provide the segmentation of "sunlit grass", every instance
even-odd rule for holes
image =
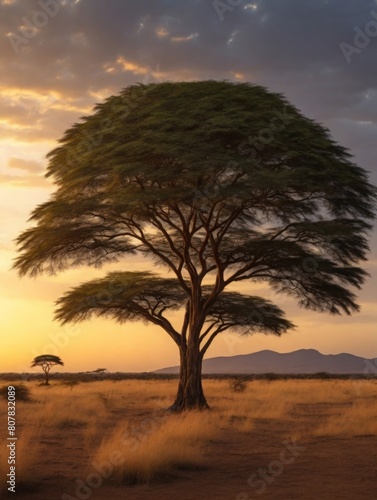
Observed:
[[[377,435],[377,382],[372,380],[356,382],[351,380],[260,380],[248,381],[244,392],[234,392],[228,380],[207,379],[202,382],[211,411],[172,415],[166,411],[175,398],[177,380],[148,380],[98,381],[69,386],[54,382],[48,387],[30,381],[26,384],[31,391],[31,402],[16,402],[17,433],[17,484],[39,483],[37,463],[46,452],[45,441],[56,435],[58,441],[69,443],[71,439],[82,448],[91,461],[111,464],[111,477],[113,481],[148,482],[158,477],[170,476],[179,468],[195,468],[207,465],[212,444],[228,433],[246,433],[252,435],[260,425],[284,425],[286,429],[294,431],[300,439],[314,439],[318,436],[344,436]],[[6,474],[9,470],[6,453],[2,451],[0,461],[0,488],[6,488]],[[6,423],[6,402],[2,399],[0,407],[0,421]],[[0,440],[6,443],[7,433],[6,425],[0,425]],[[113,451],[119,452],[114,465],[111,461]],[[314,408],[317,416],[309,420]]]
[[[152,419],[141,432],[130,423],[123,423],[112,433],[103,440],[95,455],[96,464],[112,463],[113,469],[113,478],[118,482],[148,482],[157,477],[163,477],[181,468],[195,468],[205,465],[203,446],[211,440],[218,432],[216,424],[212,419],[210,414],[194,413],[167,416],[160,421]],[[111,458],[116,452],[116,464]]]
[[[291,412],[295,406],[316,403],[341,404],[351,401],[355,394],[352,388],[352,383],[348,381],[291,380],[277,380],[272,382],[263,380],[249,381],[244,392],[238,393],[232,391],[228,382],[209,380],[204,383],[206,394],[210,394],[208,398],[211,405],[218,414],[224,425],[230,425],[240,431],[251,431],[254,426],[254,422],[259,419],[282,420],[290,420]]]
[[[350,406],[342,409],[342,410],[331,416],[315,430],[315,435],[322,436],[333,436],[337,435],[342,436],[362,436],[377,435],[377,399],[375,398],[369,400],[363,399],[358,399]]]
[[[41,439],[41,426],[31,426],[18,433],[17,433],[15,465],[16,469],[16,480],[17,488],[26,488],[32,483],[35,478],[35,473],[34,469],[40,457],[41,453],[40,439]],[[10,465],[8,461],[9,454],[8,449],[4,443],[10,443],[6,440],[5,425],[0,434],[1,443],[3,443],[3,448],[0,455],[0,497],[8,488],[9,484],[7,484],[8,477],[7,475],[10,471]]]

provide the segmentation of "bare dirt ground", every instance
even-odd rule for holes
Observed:
[[[17,451],[17,497],[33,500],[112,499],[185,500],[208,499],[246,500],[256,498],[287,500],[338,499],[362,500],[377,497],[377,383],[367,380],[357,385],[351,381],[288,381],[250,382],[244,393],[232,393],[228,381],[206,381],[205,391],[213,411],[183,418],[182,432],[194,439],[185,442],[177,430],[174,438],[168,436],[176,417],[167,416],[162,409],[173,398],[176,382],[135,381],[121,382],[97,382],[70,388],[56,384],[48,388],[31,385],[33,403],[18,403],[17,417],[20,442]],[[134,467],[140,467],[151,459],[150,471],[157,471],[145,484],[128,475],[130,465],[142,450],[146,453]],[[3,425],[6,421],[5,403],[3,399],[0,404],[1,433],[0,438],[2,465],[0,471],[3,479],[7,466],[4,460],[7,451]],[[169,454],[174,448],[190,450],[190,457],[174,455],[169,465],[158,473],[158,460]],[[126,438],[122,441],[116,432],[121,426],[128,429]],[[115,452],[122,463],[117,469],[115,460],[110,459],[109,450]],[[118,469],[123,471],[123,479],[119,479]],[[1,498],[7,498],[4,490]]]

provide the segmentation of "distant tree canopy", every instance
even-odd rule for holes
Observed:
[[[56,365],[59,365],[64,366],[64,364],[60,358],[60,357],[53,355],[47,354],[43,354],[45,355],[40,355],[34,358],[33,363],[32,361],[31,367],[41,367],[45,374],[45,385],[49,385],[49,373],[52,367]]]
[[[281,95],[247,83],[203,81],[130,86],[95,107],[94,113],[68,129],[56,149],[49,153],[48,176],[53,178],[57,188],[49,201],[37,207],[30,217],[35,226],[22,233],[18,239],[20,254],[15,265],[21,275],[51,274],[81,265],[99,267],[110,262],[119,262],[119,271],[77,286],[59,299],[56,317],[62,323],[85,320],[94,315],[110,317],[120,322],[143,320],[162,327],[179,347],[181,368],[177,397],[172,409],[203,408],[207,406],[201,383],[201,360],[214,339],[228,329],[244,335],[260,332],[280,335],[293,326],[278,306],[262,297],[241,293],[239,282],[269,285],[274,292],[291,295],[304,308],[333,314],[350,313],[360,310],[351,287],[361,288],[367,273],[356,264],[366,259],[368,249],[367,234],[374,216],[377,190],[369,182],[365,171],[353,163],[348,151],[334,142],[325,128],[304,116]],[[151,272],[131,271],[127,257],[136,254],[151,258]],[[178,329],[173,326],[168,312],[183,309],[182,326]]]
[[[106,368],[100,368],[93,370],[93,372],[91,373],[97,374],[99,376],[100,380],[103,380],[104,373],[108,371],[107,370]]]

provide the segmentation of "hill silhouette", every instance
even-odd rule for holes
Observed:
[[[279,374],[309,374],[321,372],[326,372],[334,374],[377,374],[377,358],[371,359],[367,359],[354,355],[346,353],[323,355],[319,351],[312,349],[302,349],[288,353],[280,353],[269,350],[264,350],[254,353],[242,355],[216,357],[203,360],[203,374],[249,374],[253,373],[257,374],[273,372]],[[174,366],[158,370],[154,373],[179,373],[179,366]]]

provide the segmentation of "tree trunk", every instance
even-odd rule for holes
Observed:
[[[180,374],[177,394],[175,402],[168,410],[179,412],[195,409],[198,410],[210,409],[204,396],[201,377],[202,373],[202,357],[200,353],[198,342],[187,346],[180,348]]]
[[[45,371],[46,378],[45,385],[49,385],[49,372],[50,371],[46,370]]]

